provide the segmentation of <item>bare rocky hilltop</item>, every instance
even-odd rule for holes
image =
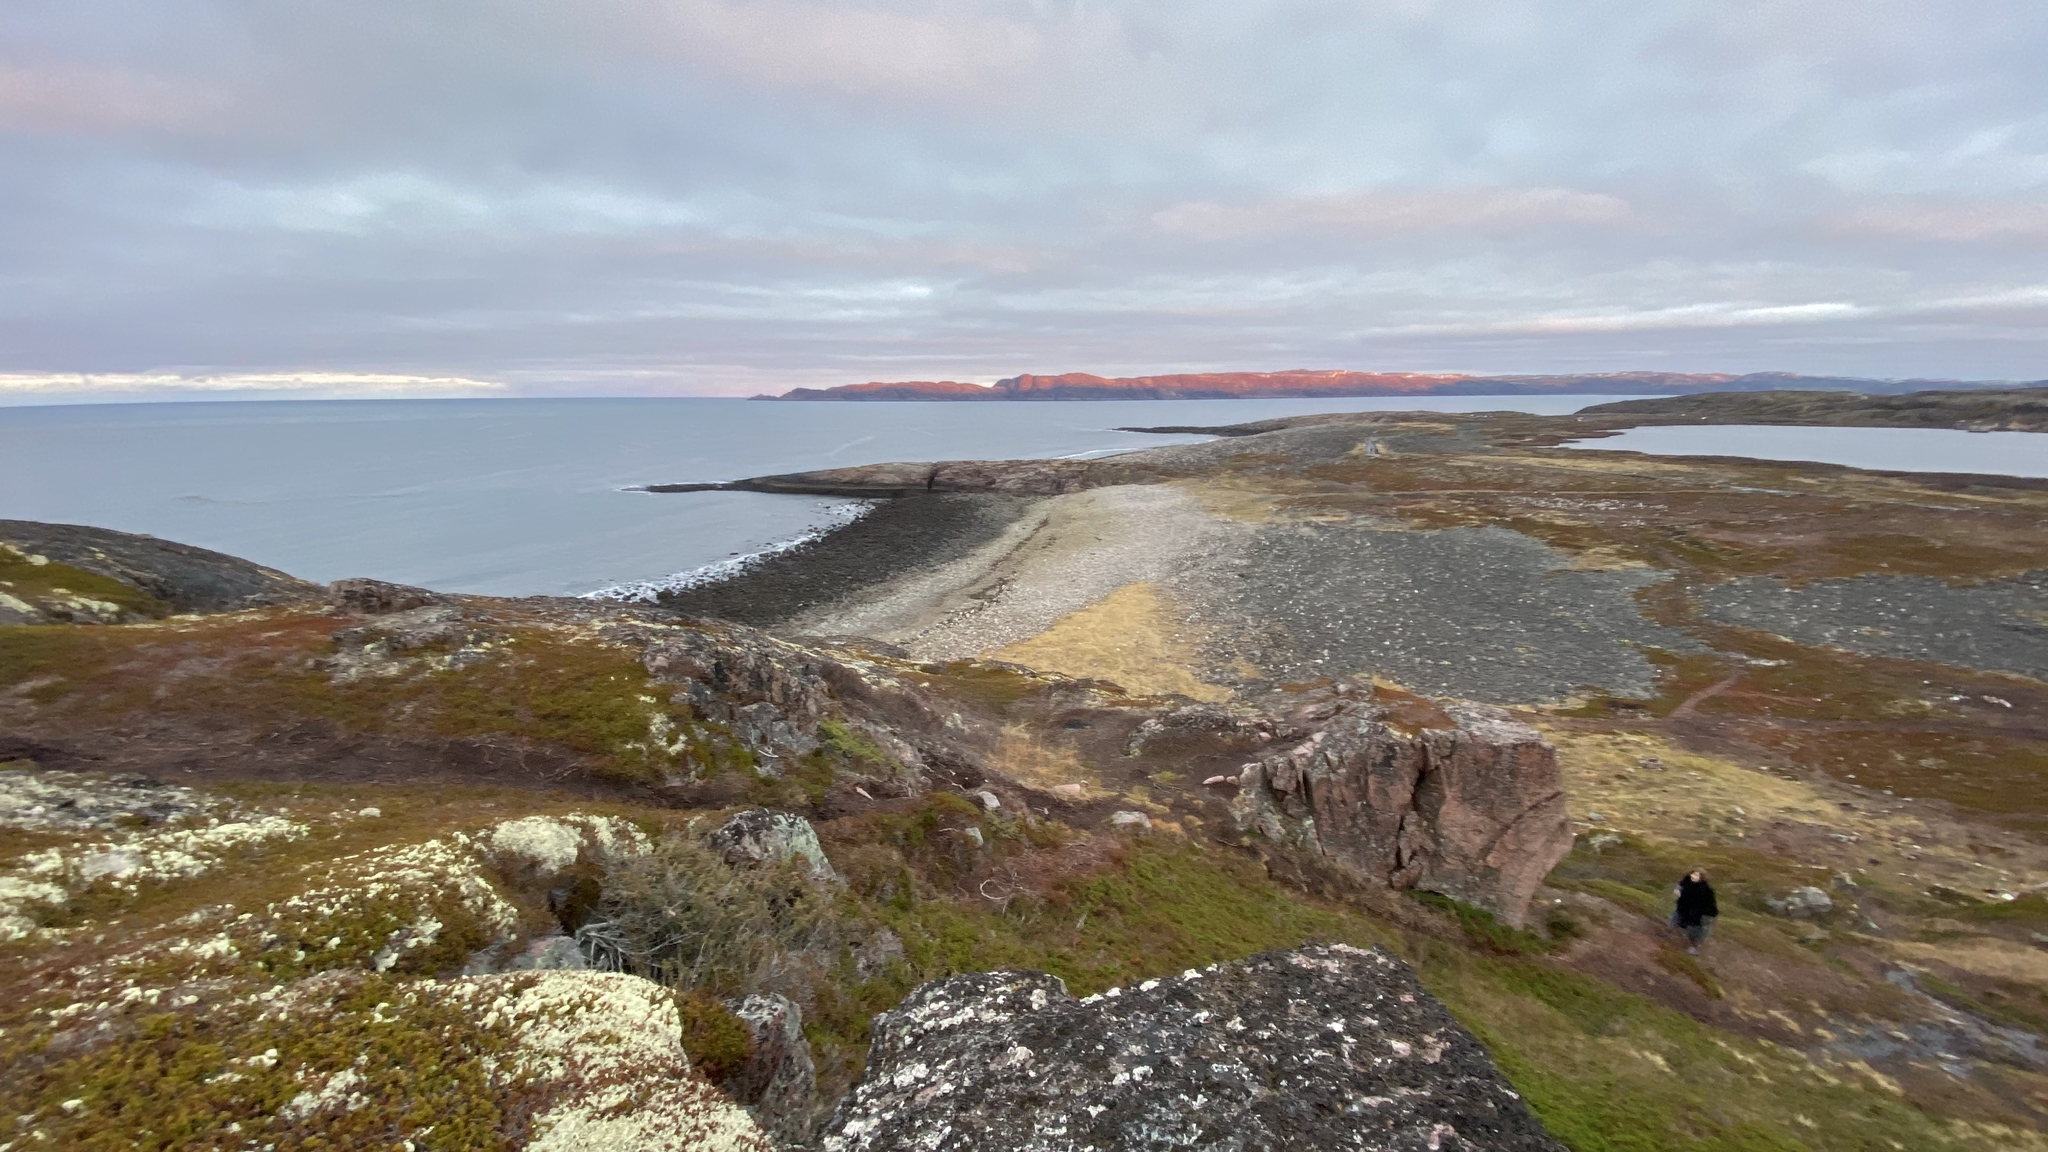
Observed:
[[[1558,448],[1562,440],[1664,418],[1982,422],[1958,399],[1688,397],[1575,418],[1382,412],[1221,428],[1217,440],[1096,461],[911,463],[752,481],[762,491],[831,491],[875,500],[869,516],[727,583],[649,604],[459,596],[359,579],[320,589],[221,555],[92,528],[0,523],[0,745],[1,1148],[1101,1148],[2048,1149],[2047,668],[2048,483]],[[1665,926],[1674,878],[1706,867],[1724,913],[1700,956]],[[2030,419],[2023,395],[1992,401],[2002,428]]]

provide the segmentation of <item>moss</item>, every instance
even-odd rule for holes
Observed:
[[[893,760],[872,738],[847,726],[844,722],[828,717],[819,723],[818,732],[825,746],[855,761],[881,768],[889,765]]]
[[[1415,890],[1409,893],[1411,898],[1428,907],[1451,914],[1474,947],[1497,955],[1533,955],[1551,951],[1558,945],[1534,933],[1501,924],[1492,912],[1434,892]]]
[[[398,974],[447,974],[460,969],[471,954],[492,944],[497,935],[455,891],[425,888],[350,895],[341,901],[347,910],[335,914],[287,907],[265,923],[262,937],[243,948],[253,964],[275,978],[289,978],[341,968],[374,967],[382,954],[426,919],[439,924],[430,943],[393,952],[385,969]]]
[[[1697,868],[1706,870],[1714,885],[1724,915],[1739,909],[1765,913],[1765,898],[1797,886],[1828,886],[1830,874],[1824,869],[1804,865],[1757,850],[1725,845],[1672,845],[1627,835],[1596,850],[1587,839],[1580,839],[1550,879],[1558,887],[1579,889],[1614,901],[1657,920],[1669,913],[1670,890],[1680,877]]]
[[[2038,893],[2027,893],[2009,901],[1985,901],[1969,900],[1953,914],[1968,922],[1990,924],[2009,924],[2037,931],[2048,930],[2048,897]]]
[[[0,689],[10,688],[35,679],[44,683],[29,690],[30,700],[46,705],[95,680],[137,634],[119,629],[82,628],[66,625],[19,625],[0,628]]]
[[[687,706],[671,702],[672,688],[655,681],[630,651],[541,629],[516,629],[479,663],[435,669],[424,660],[412,671],[336,683],[320,664],[334,655],[329,618],[283,616],[256,621],[226,619],[181,626],[82,628],[49,625],[0,630],[0,689],[29,680],[43,681],[30,695],[55,707],[52,719],[115,721],[144,710],[153,717],[182,717],[216,730],[236,726],[276,729],[315,720],[346,732],[507,741],[548,747],[577,758],[595,775],[632,783],[657,784],[673,775],[753,770],[753,757],[725,726],[699,719]],[[421,648],[404,654],[411,659],[445,654]]]
[[[1016,873],[1033,852],[1028,839],[988,836],[989,853],[957,847],[958,837],[940,835],[953,822],[980,815],[971,805],[931,804],[891,825],[897,852],[850,855],[841,863],[870,913],[902,938],[909,968],[919,980],[1002,967],[1034,968],[1061,976],[1077,994],[1320,938],[1367,944],[1386,937],[1363,920],[1314,907],[1284,894],[1254,862],[1174,842],[1145,842],[1117,849],[1107,860],[1075,874],[1036,864],[1056,877],[1039,890],[1020,891],[1013,880],[974,881],[984,870]]]
[[[328,983],[315,1001],[298,1003],[290,1013],[263,1013],[263,1001],[250,1000],[123,1017],[111,1038],[68,1056],[10,1060],[0,1082],[46,1138],[40,1145],[91,1152],[120,1149],[239,1149],[255,1144],[289,1152],[326,1148],[397,1147],[408,1141],[418,1150],[499,1150],[523,1145],[526,1078],[515,1070],[495,1084],[490,1063],[509,1054],[509,1035],[479,1025],[473,1013],[389,978],[357,975]],[[360,1078],[351,1107],[296,1116],[284,1108],[298,1093],[346,1071]]]
[[[682,1044],[694,1070],[713,1083],[723,1082],[742,1069],[754,1054],[754,1042],[746,1025],[716,997],[699,988],[678,993],[677,1003],[681,1020]]]

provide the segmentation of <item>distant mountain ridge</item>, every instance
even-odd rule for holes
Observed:
[[[870,382],[822,389],[796,388],[778,396],[760,395],[753,399],[792,401],[866,401],[945,400],[978,401],[1181,399],[1524,394],[1684,394],[1713,391],[1827,390],[1890,394],[1940,389],[2010,388],[2013,382],[1921,379],[1879,379],[1804,375],[1772,372],[1742,374],[1653,372],[1484,376],[1461,374],[1376,373],[1340,370],[1290,370],[1277,372],[1200,373],[1108,378],[1085,373],[1050,375],[1021,374],[988,386],[955,381]]]

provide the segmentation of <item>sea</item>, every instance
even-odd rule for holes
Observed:
[[[775,403],[699,398],[207,402],[0,407],[0,517],[85,524],[151,535],[223,551],[314,581],[365,576],[445,590],[500,595],[636,595],[721,574],[863,512],[862,501],[733,492],[651,494],[634,488],[894,461],[1092,457],[1206,438],[1121,432],[1119,426],[1220,425],[1309,413],[1365,410],[1514,411],[1561,415],[1615,396],[1465,397],[990,403]],[[2031,433],[1975,434],[1893,429],[1763,429],[1822,446],[1812,449],[1732,435],[1719,448],[1639,438],[1722,431],[1692,427],[1643,429],[1581,446],[1823,459],[1869,438],[1836,433],[1892,433],[1879,462],[1837,461],[1894,468],[1927,437],[1960,437],[1986,447],[2002,436],[2031,437],[2010,468],[2048,474]]]

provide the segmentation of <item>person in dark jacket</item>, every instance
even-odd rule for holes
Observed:
[[[1697,955],[1710,927],[1710,921],[1719,915],[1714,892],[1703,870],[1695,869],[1680,880],[1674,891],[1676,905],[1670,922],[1685,935],[1689,943],[1688,952]]]

